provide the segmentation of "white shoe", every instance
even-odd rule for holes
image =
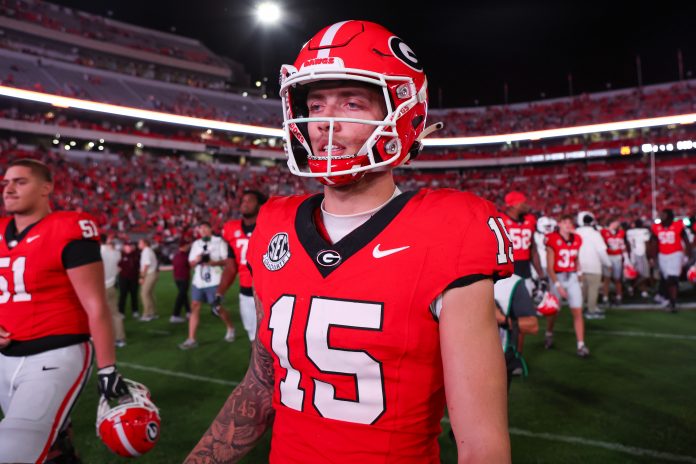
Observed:
[[[236,333],[234,328],[230,329],[228,329],[224,338],[225,341],[230,343],[235,341],[236,337]]]
[[[115,341],[115,346],[118,348],[122,348],[126,346],[126,341],[122,339]]]
[[[183,317],[179,316],[172,315],[169,319],[169,322],[172,323],[183,323],[187,321],[187,319]]]
[[[178,345],[179,349],[184,350],[188,350],[193,349],[198,347],[198,344],[196,340],[190,339],[187,338],[185,341]]]
[[[135,319],[139,319],[140,317],[139,311],[138,313],[137,311],[132,313],[132,317]]]

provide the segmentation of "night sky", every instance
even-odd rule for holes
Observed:
[[[637,86],[636,54],[641,56],[643,85],[679,80],[677,50],[681,50],[685,78],[696,78],[696,2],[647,1],[619,2],[560,1],[543,3],[516,1],[447,2],[428,0],[414,4],[413,0],[398,2],[351,0],[329,1],[279,0],[286,14],[281,24],[271,28],[260,26],[253,15],[255,1],[207,0],[180,2],[153,0],[128,1],[118,0],[57,0],[56,3],[103,15],[139,25],[197,38],[215,52],[243,63],[253,80],[265,76],[275,85],[280,64],[293,62],[301,45],[324,26],[345,19],[364,19],[381,23],[403,39],[416,52],[428,75],[431,92],[431,107],[456,107],[504,103],[504,85],[507,81],[509,103],[567,96],[570,92],[568,75],[572,73],[572,89],[574,94]]]

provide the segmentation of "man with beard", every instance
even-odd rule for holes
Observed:
[[[224,225],[222,234],[230,249],[221,280],[217,290],[213,307],[215,312],[220,306],[225,293],[232,284],[237,274],[239,274],[239,307],[241,320],[251,342],[255,340],[256,328],[256,311],[252,288],[252,277],[247,265],[246,255],[250,238],[256,225],[256,221],[260,208],[266,202],[266,196],[261,192],[254,190],[245,190],[242,196],[240,204],[240,212],[243,219],[231,220]]]

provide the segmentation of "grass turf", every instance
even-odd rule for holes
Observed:
[[[563,311],[556,325],[555,348],[546,352],[542,346],[544,321],[540,319],[540,335],[526,338],[525,355],[530,367],[530,377],[514,379],[510,394],[510,421],[514,463],[638,463],[673,462],[652,454],[641,456],[638,449],[629,453],[617,451],[615,444],[690,457],[680,462],[696,462],[696,415],[691,389],[696,383],[694,356],[696,352],[696,312],[681,313],[610,311],[605,321],[586,321],[587,341],[592,353],[588,360],[576,358],[574,337],[569,311]],[[127,377],[147,384],[163,416],[161,440],[150,453],[137,460],[142,463],[180,463],[195,445],[227,398],[233,386],[141,369],[149,367],[232,382],[240,380],[245,372],[249,355],[249,342],[239,320],[236,289],[231,290],[226,298],[227,308],[231,308],[237,329],[237,341],[231,344],[223,341],[225,326],[204,307],[199,333],[200,348],[184,352],[176,347],[186,337],[187,325],[168,323],[176,290],[170,273],[162,272],[157,287],[157,305],[160,319],[146,323],[126,318],[128,345],[118,351],[121,372]],[[127,461],[110,453],[95,436],[96,388],[93,376],[72,413],[77,448],[85,464],[119,463]],[[270,441],[267,433],[262,442],[241,462],[266,463]],[[443,463],[456,463],[455,448],[444,432],[440,439]],[[559,441],[558,435],[608,443],[610,449],[594,444]],[[687,336],[683,338],[652,337],[648,334],[673,334]],[[610,332],[633,332],[630,336]]]

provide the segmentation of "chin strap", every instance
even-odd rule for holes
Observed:
[[[445,123],[441,122],[437,122],[425,128],[422,132],[417,138],[414,142],[412,146],[408,156],[404,162],[405,163],[411,160],[416,158],[421,151],[423,147],[422,140],[434,132],[443,128]]]
[[[415,141],[419,142],[434,132],[438,130],[440,130],[444,128],[444,123],[442,122],[437,122],[425,128]]]

